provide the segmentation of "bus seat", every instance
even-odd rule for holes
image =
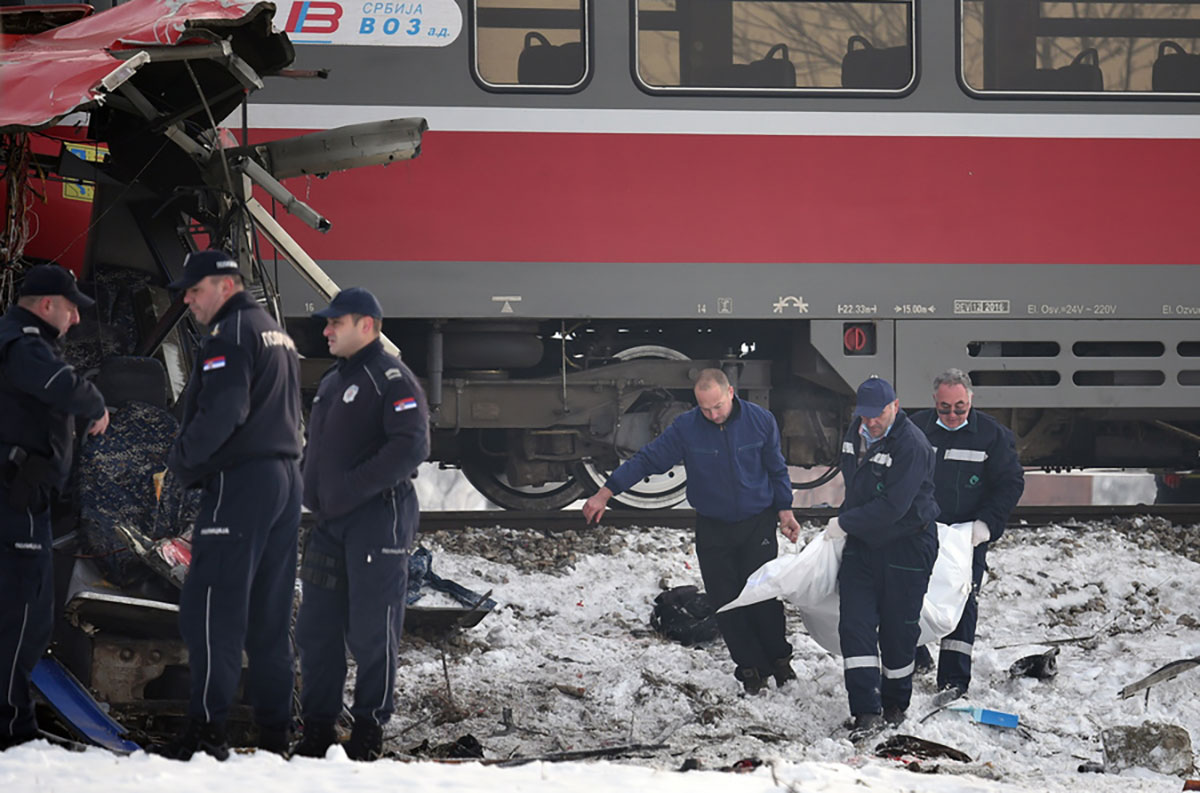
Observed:
[[[576,85],[583,79],[585,68],[584,52],[582,42],[568,42],[557,46],[551,45],[544,35],[535,31],[531,31],[525,34],[524,47],[518,59],[517,78],[519,85]]]
[[[848,39],[847,50],[842,62],[842,87],[856,89],[902,89],[910,83],[913,71],[911,46],[905,45],[878,49],[864,36],[854,35]]]
[[[795,68],[790,59],[787,45],[780,43],[771,47],[764,58],[745,64],[734,64],[729,67],[724,84],[730,87],[778,88],[796,88],[796,75]]]
[[[1156,92],[1200,92],[1200,54],[1189,53],[1175,41],[1168,40],[1160,42],[1157,60],[1153,63],[1152,80],[1152,90]]]
[[[1094,48],[1086,48],[1076,55],[1070,64],[1054,69],[1036,69],[1025,84],[1016,86],[1019,90],[1052,91],[1056,92],[1103,91],[1103,76],[1098,61],[1098,51]]]

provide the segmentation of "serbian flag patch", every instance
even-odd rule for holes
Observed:
[[[203,361],[202,370],[206,372],[217,369],[224,368],[226,364],[226,360],[225,356],[218,356]]]
[[[408,397],[394,402],[394,412],[400,412],[417,407],[417,400],[413,397]]]

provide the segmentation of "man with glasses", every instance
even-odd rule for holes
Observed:
[[[936,453],[935,486],[943,524],[973,522],[973,586],[956,630],[941,640],[937,674],[938,695],[934,699],[939,706],[965,695],[970,683],[973,645],[977,621],[977,594],[986,568],[987,545],[1001,536],[1009,516],[1023,493],[1024,481],[1012,431],[988,415],[972,409],[972,385],[969,375],[952,367],[934,379],[934,408],[915,413],[910,419],[928,438]],[[931,668],[932,661],[928,650],[923,647],[918,650],[917,667]]]

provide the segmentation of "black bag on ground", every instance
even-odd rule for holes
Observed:
[[[1168,40],[1160,43],[1157,58],[1153,65],[1152,78],[1152,90],[1156,92],[1166,92],[1179,93],[1200,91],[1200,54],[1189,53],[1177,42]]]
[[[877,48],[865,37],[854,35],[848,39],[847,50],[842,62],[842,87],[856,89],[875,89],[898,90],[911,83],[913,71],[911,47],[907,45],[885,48]]]
[[[693,585],[688,585],[665,590],[657,596],[650,620],[651,627],[663,636],[686,646],[694,645],[714,640],[719,634],[715,612],[706,594]]]

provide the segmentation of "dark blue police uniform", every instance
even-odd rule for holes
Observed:
[[[1013,433],[990,416],[972,408],[960,429],[949,430],[939,424],[936,411],[929,409],[914,414],[910,420],[925,434],[936,452],[935,495],[941,509],[940,522],[951,524],[980,520],[988,525],[990,540],[975,547],[973,559],[973,585],[959,623],[953,632],[941,640],[937,679],[939,690],[952,686],[965,693],[970,684],[972,657],[978,613],[977,594],[985,571],[988,542],[1000,539],[1010,515],[1023,493],[1024,477],[1017,453]]]
[[[30,691],[30,676],[51,637],[53,614],[50,496],[64,486],[72,462],[76,416],[96,421],[105,415],[105,402],[99,391],[60,359],[56,346],[60,331],[23,307],[13,306],[0,320],[0,464],[4,473],[0,480],[0,748],[37,735]]]
[[[724,423],[716,424],[705,417],[698,406],[677,417],[662,434],[614,471],[605,486],[617,495],[651,474],[663,473],[682,461],[687,469],[687,498],[696,511],[696,551],[705,588],[714,609],[738,597],[749,575],[778,554],[777,528],[780,510],[791,509],[793,493],[787,467],[781,451],[778,426],[773,415],[759,405],[734,397],[730,415]],[[718,626],[742,680],[749,670],[757,670],[759,678],[772,674],[776,663],[789,660],[792,649],[786,638],[786,623],[782,603],[775,599],[716,615]]]
[[[920,632],[919,616],[938,547],[935,520],[939,514],[933,487],[934,458],[929,442],[901,410],[885,436],[869,445],[860,433],[861,419],[854,421],[844,439],[841,468],[845,483],[845,499],[837,520],[847,536],[839,577],[840,609],[839,632],[851,713],[855,716],[907,709],[911,698],[914,653]]]
[[[202,343],[188,387],[182,423],[167,464],[186,486],[203,490],[192,538],[193,559],[180,602],[180,629],[189,652],[191,691],[189,714],[194,721],[223,726],[241,676],[243,647],[250,661],[244,692],[262,729],[282,734],[290,723],[294,673],[290,634],[301,498],[299,360],[293,341],[247,292],[235,292],[212,317],[210,334]]]
[[[392,717],[396,662],[404,615],[408,556],[419,521],[419,507],[411,478],[429,453],[429,416],[425,396],[413,373],[377,339],[332,367],[322,379],[311,409],[303,467],[304,503],[316,516],[316,525],[306,543],[301,570],[303,596],[296,627],[302,678],[301,704],[306,736],[332,733],[332,726],[342,709],[347,647],[356,659],[357,671],[353,707],[356,734],[365,725],[382,726]]]

